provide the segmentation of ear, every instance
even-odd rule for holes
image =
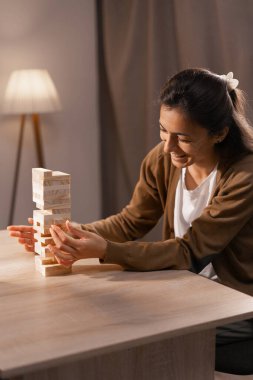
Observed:
[[[215,141],[215,144],[221,143],[226,137],[229,131],[229,127],[225,126],[227,127],[224,127],[222,131],[219,132],[219,133],[214,136],[215,138],[214,143]]]

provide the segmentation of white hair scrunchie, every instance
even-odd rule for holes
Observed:
[[[233,78],[233,72],[230,72],[226,75],[220,75],[220,78],[224,80],[227,84],[227,89],[228,87],[229,92],[237,88],[237,87],[239,83],[239,81],[237,79]]]

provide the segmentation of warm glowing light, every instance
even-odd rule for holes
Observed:
[[[10,77],[5,93],[3,105],[3,113],[8,114],[31,114],[53,112],[61,109],[59,97],[57,91],[51,78],[47,71],[48,70],[39,70],[18,70],[13,72]]]

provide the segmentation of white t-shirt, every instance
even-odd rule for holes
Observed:
[[[175,202],[174,215],[174,224],[175,236],[182,238],[193,221],[200,216],[204,208],[207,206],[215,184],[217,171],[217,165],[210,174],[204,180],[200,185],[193,190],[189,190],[186,188],[185,181],[186,168],[182,168],[180,178],[176,190]],[[199,274],[203,276],[207,277],[213,280],[217,280],[217,276],[211,263],[209,263]]]

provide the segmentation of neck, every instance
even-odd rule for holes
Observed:
[[[186,168],[186,170],[185,183],[188,190],[192,190],[199,186],[208,176],[213,170],[217,164],[217,161],[213,162],[208,165],[205,165],[204,167],[194,164]]]

